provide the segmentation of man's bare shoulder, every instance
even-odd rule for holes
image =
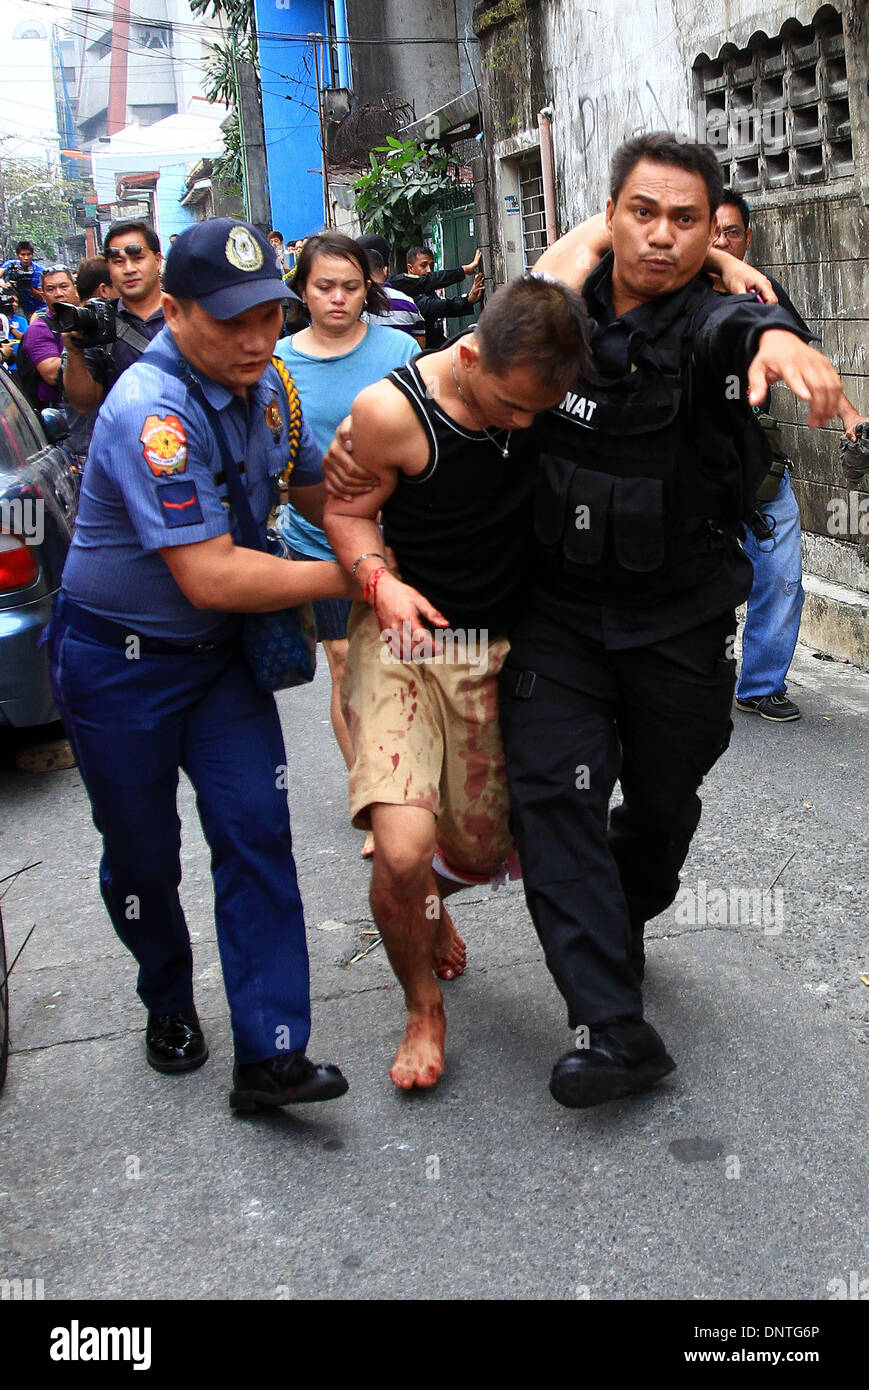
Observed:
[[[361,451],[374,450],[383,462],[406,470],[408,463],[414,472],[414,453],[427,451],[427,443],[414,409],[406,397],[387,377],[361,390],[353,401],[351,435],[357,460]]]
[[[373,421],[388,429],[399,428],[406,423],[409,417],[413,419],[413,412],[405,396],[388,378],[383,378],[362,390],[354,399],[352,410],[354,423],[358,420],[366,424]]]

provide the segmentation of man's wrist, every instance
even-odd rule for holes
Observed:
[[[351,569],[351,574],[360,588],[364,591],[371,576],[378,569],[387,568],[385,556],[381,555],[377,556],[373,554],[357,563],[355,569]]]
[[[353,563],[351,567],[351,577],[363,584],[371,565],[367,566],[360,576],[358,572],[363,563],[367,561],[380,560],[385,562],[386,558],[382,552],[372,552],[363,552]]]

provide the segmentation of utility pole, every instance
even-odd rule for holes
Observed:
[[[233,34],[231,49],[235,81],[237,108],[243,169],[245,217],[263,233],[271,229],[271,214],[263,120],[257,73],[253,62],[238,57]]]
[[[320,131],[324,218],[325,226],[330,229],[333,224],[329,184],[324,112],[323,84],[321,79],[319,43],[325,42],[325,36],[319,33],[312,33],[307,36],[313,41],[319,127]],[[325,76],[325,55],[323,60]]]
[[[126,126],[128,71],[128,63],[130,44],[130,0],[114,0],[111,34],[111,46],[109,76],[109,88],[107,108],[107,133],[110,137]]]

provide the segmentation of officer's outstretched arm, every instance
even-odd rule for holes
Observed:
[[[749,366],[747,379],[749,405],[761,405],[771,385],[778,381],[784,382],[798,398],[810,405],[809,427],[821,427],[837,414],[842,394],[842,381],[829,359],[791,332],[783,329],[768,329],[760,335],[758,350]]]
[[[161,548],[160,553],[181,591],[195,608],[240,613],[274,611],[309,600],[323,598],[359,598],[359,591],[336,563],[325,561],[301,561],[289,563],[281,557],[235,545],[230,535],[226,533],[210,539],[190,544]]]

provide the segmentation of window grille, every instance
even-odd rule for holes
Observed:
[[[526,271],[533,266],[546,248],[546,234],[541,160],[535,156],[521,160],[518,171],[524,262]]]
[[[792,27],[788,34],[714,60],[702,58],[694,65],[701,120],[699,134],[715,148],[728,184],[741,192],[820,183],[854,174],[848,87],[841,16],[827,10],[827,19],[817,18],[813,27]]]

